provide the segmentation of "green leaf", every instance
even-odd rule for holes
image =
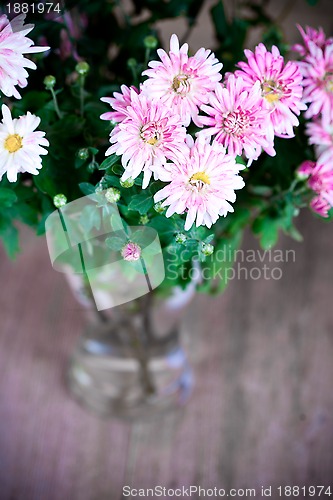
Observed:
[[[52,197],[59,193],[63,192],[63,190],[57,188],[55,174],[56,172],[54,168],[55,163],[52,163],[50,154],[43,159],[43,168],[39,171],[38,175],[33,175],[33,180],[35,185],[42,193],[47,194]]]
[[[220,293],[225,289],[228,283],[229,275],[229,270],[233,268],[234,264],[234,259],[236,255],[236,251],[240,246],[243,232],[241,230],[228,238],[221,238],[215,246],[214,253],[205,259],[205,262],[201,264],[201,274],[204,280],[198,287],[198,291],[206,293],[211,293],[215,294]]]
[[[269,215],[262,214],[255,220],[252,226],[253,233],[259,236],[261,246],[264,250],[268,250],[275,246],[278,240],[280,223],[281,223],[280,218],[274,218]]]
[[[90,147],[88,148],[90,152],[94,155],[95,155],[100,151],[96,148],[94,147]]]
[[[212,234],[210,235],[203,240],[204,243],[206,244],[211,243],[212,239],[213,240],[215,236],[216,235]]]
[[[24,115],[28,111],[33,112],[31,113],[39,114],[39,110],[47,104],[50,99],[50,93],[46,91],[36,90],[32,91],[28,91],[20,101],[15,102],[15,104],[13,116],[18,117],[23,113]]]
[[[70,138],[78,136],[82,131],[85,123],[83,118],[76,115],[67,115],[56,122],[52,127],[50,131],[50,136],[65,137]]]
[[[21,202],[16,205],[16,206],[18,213],[18,218],[27,225],[34,226],[38,224],[38,209],[30,204],[22,202]]]
[[[91,184],[86,182],[83,182],[79,184],[79,187],[83,194],[87,195],[94,194],[95,192],[95,186]]]
[[[5,207],[10,207],[17,201],[17,197],[14,191],[10,189],[6,188],[0,188],[0,206]]]
[[[228,24],[224,9],[223,2],[219,0],[216,5],[211,8],[211,14],[217,35],[220,40],[222,40],[226,38],[228,30]]]
[[[120,251],[124,246],[127,240],[127,238],[125,232],[120,236],[114,236],[106,238],[105,242],[108,248],[109,248],[114,251]]]
[[[168,219],[162,215],[158,215],[152,219],[148,224],[148,226],[153,228],[156,230],[163,245],[168,245],[173,239],[175,234],[179,229],[177,223],[172,219]]]
[[[105,170],[112,167],[115,164],[120,161],[120,157],[117,155],[113,154],[105,159],[99,166],[98,169],[101,170]]]
[[[84,207],[81,214],[80,219],[80,224],[88,234],[91,230],[93,228],[99,229],[101,226],[101,218],[100,211],[96,206],[92,205],[89,205]]]
[[[110,219],[110,223],[113,230],[114,231],[126,231],[128,226],[127,225],[123,218],[120,219],[118,213],[115,213],[111,215]]]
[[[269,196],[272,194],[272,190],[269,186],[261,185],[248,185],[248,189],[251,194],[253,194],[261,196]]]
[[[147,213],[149,209],[153,206],[153,197],[145,194],[139,194],[133,196],[128,206],[129,209],[137,211],[142,215]]]
[[[104,180],[107,182],[109,187],[117,187],[117,188],[121,187],[119,177],[118,177],[114,175],[105,174],[104,176]]]
[[[236,234],[237,233],[243,229],[248,223],[251,216],[251,213],[249,209],[243,206],[239,206],[235,208],[235,212],[228,214],[227,221],[229,218],[228,232],[232,235]]]
[[[299,242],[303,241],[303,238],[301,234],[295,226],[293,222],[294,217],[298,214],[299,209],[295,207],[291,200],[285,199],[286,204],[282,213],[283,217],[281,219],[281,226],[285,233],[287,234],[295,240]]]
[[[303,237],[302,235],[297,228],[293,225],[289,228],[288,234],[289,234],[294,240],[298,242],[302,242],[303,241]]]
[[[82,159],[76,156],[74,162],[74,167],[77,169],[81,168],[87,161],[87,159]]]
[[[37,236],[41,236],[45,234],[45,222],[47,218],[50,214],[50,212],[46,212],[48,213],[45,213],[38,223],[36,230],[36,234]]]
[[[124,170],[124,168],[120,165],[116,163],[117,164],[114,164],[111,168],[111,169],[116,175],[120,175],[119,176],[123,174]]]
[[[109,124],[104,121],[100,119],[100,115],[106,111],[105,104],[94,100],[86,103],[84,107],[84,115],[86,119],[86,125],[88,130],[92,137],[96,137],[97,138],[109,135],[108,134]]]
[[[239,164],[246,166],[247,164],[247,163],[242,156],[236,156],[236,163]]]
[[[19,241],[18,232],[17,228],[10,223],[5,224],[5,226],[0,228],[0,238],[2,239],[3,245],[6,251],[8,256],[12,259],[14,259],[19,251],[20,250],[19,245]]]

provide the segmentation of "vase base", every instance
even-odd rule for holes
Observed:
[[[192,391],[193,383],[192,371],[189,366],[182,348],[178,346],[170,346],[167,352],[162,355],[156,354],[149,358],[147,366],[151,382],[150,386],[146,381],[138,360],[125,356],[120,356],[118,352],[111,352],[93,356],[80,345],[71,359],[67,375],[67,385],[80,404],[102,417],[116,417],[124,419],[145,419],[182,407],[187,401]]]

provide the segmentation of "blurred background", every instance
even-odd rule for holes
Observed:
[[[281,236],[278,246],[281,250],[295,250],[295,261],[281,262],[282,279],[233,279],[224,294],[218,297],[197,296],[189,308],[184,327],[184,341],[192,361],[196,382],[192,398],[182,412],[159,417],[156,421],[131,423],[99,418],[81,408],[68,393],[65,383],[65,373],[68,359],[84,327],[85,317],[61,274],[54,272],[51,266],[44,237],[37,238],[30,230],[22,227],[21,242],[22,253],[15,262],[10,261],[0,248],[0,273],[2,284],[0,295],[0,500],[104,500],[122,499],[122,487],[146,488],[158,485],[172,488],[195,485],[205,488],[255,488],[291,485],[333,485],[333,312],[332,305],[333,279],[333,243],[331,226],[306,212],[299,216],[298,226],[305,239],[301,244]],[[322,26],[328,36],[332,34],[332,2],[328,0],[308,1],[273,1],[260,2],[281,27],[273,36],[281,36],[288,44],[301,40],[294,24]],[[192,51],[202,46],[213,49],[216,45],[211,24],[211,10],[217,0],[206,0],[192,28],[181,18],[158,21],[156,27],[165,46],[173,32],[189,41]],[[262,23],[254,29],[245,44],[250,48],[268,33]],[[243,249],[259,249],[257,242],[249,233],[243,244]],[[238,7],[237,2],[225,1],[225,8],[230,20]],[[119,2],[120,13],[130,11],[131,2]],[[144,8],[138,15],[138,23],[146,14]],[[259,264],[244,263],[250,268]]]

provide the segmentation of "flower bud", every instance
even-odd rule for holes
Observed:
[[[130,68],[135,68],[137,66],[137,62],[135,58],[130,58],[129,60],[128,58],[127,65]]]
[[[90,69],[90,67],[88,63],[84,61],[78,62],[75,68],[76,72],[80,74],[79,75],[83,76],[87,75]]]
[[[124,260],[129,261],[136,261],[140,259],[141,253],[141,247],[135,243],[133,242],[129,242],[121,249],[121,254]]]
[[[166,209],[162,206],[162,202],[158,202],[154,205],[154,209],[157,213],[162,214],[164,213]]]
[[[156,48],[158,44],[158,40],[154,36],[150,35],[144,38],[144,46],[148,49],[154,49]]]
[[[296,171],[296,178],[301,181],[306,180],[311,174],[316,164],[313,161],[307,160],[300,165]]]
[[[177,233],[175,236],[175,241],[180,244],[185,244],[186,240],[187,240],[187,236],[185,234],[181,233]]]
[[[54,204],[56,208],[60,208],[67,204],[67,199],[65,195],[63,194],[58,194],[54,196],[53,201]]]
[[[115,203],[119,201],[120,197],[121,197],[120,192],[118,189],[111,187],[106,190],[105,197],[107,201],[111,203]]]
[[[202,243],[201,246],[201,251],[204,256],[209,256],[213,254],[214,250],[214,246],[210,244]]]
[[[139,220],[139,223],[143,225],[144,225],[148,224],[149,220],[149,217],[146,215],[142,215]]]
[[[91,173],[95,171],[98,167],[98,163],[94,160],[90,162],[87,167],[88,172]]]
[[[53,89],[56,83],[56,79],[53,75],[49,75],[44,78],[43,82],[47,90]]]
[[[129,178],[124,181],[120,180],[120,183],[121,187],[126,188],[130,188],[134,185],[134,181],[131,177]]]
[[[89,151],[88,148],[82,148],[77,151],[77,155],[79,159],[84,160],[88,159],[89,155]]]

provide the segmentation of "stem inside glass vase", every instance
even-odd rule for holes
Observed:
[[[156,413],[181,406],[186,400],[191,391],[192,381],[191,370],[180,341],[179,324],[181,318],[180,311],[169,305],[167,300],[157,300],[154,294],[150,293],[139,299],[103,312],[95,312],[95,318],[88,326],[80,340],[72,358],[68,373],[68,381],[70,389],[82,404],[102,415],[112,415],[127,418],[147,417]]]

